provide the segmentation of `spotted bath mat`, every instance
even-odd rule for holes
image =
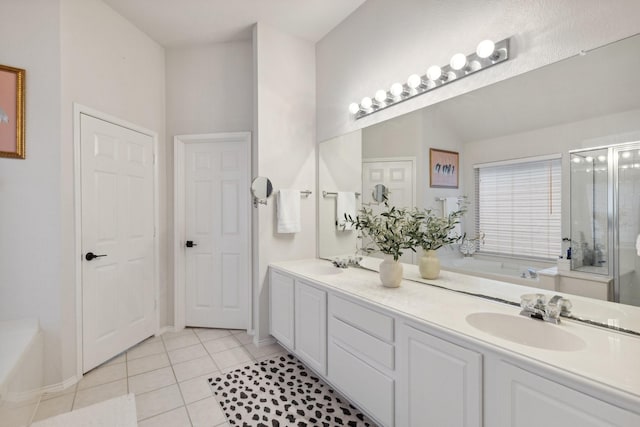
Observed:
[[[280,356],[238,369],[209,380],[210,385],[231,426],[272,427],[312,427],[321,426],[325,427],[344,426],[363,427],[370,426],[375,427],[374,423],[293,356]]]

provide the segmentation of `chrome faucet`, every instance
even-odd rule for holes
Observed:
[[[519,313],[524,316],[541,320],[556,324],[560,323],[560,316],[570,314],[570,310],[572,306],[571,302],[567,299],[559,295],[554,295],[547,303],[547,297],[542,294],[527,294],[521,296],[521,305],[522,311]]]

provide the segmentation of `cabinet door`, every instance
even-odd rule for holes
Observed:
[[[296,281],[295,290],[295,346],[296,354],[300,357],[312,368],[322,375],[326,375],[326,350],[327,328],[326,305],[326,292],[319,290],[300,281]]]
[[[482,426],[482,355],[438,338],[407,325],[401,325],[399,333],[398,426],[421,426],[476,427]]]
[[[276,271],[272,270],[270,274],[270,329],[271,335],[279,341],[284,346],[291,350],[294,350],[294,279]]]
[[[640,426],[640,415],[628,411],[547,379],[503,361],[500,361],[495,375],[499,378],[495,385],[496,389],[487,391],[494,396],[500,396],[499,400],[488,397],[488,410],[498,419],[491,424],[503,427],[538,427],[542,424],[546,427],[565,427],[569,426],[592,427],[621,427]]]

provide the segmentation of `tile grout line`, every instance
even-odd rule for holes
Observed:
[[[183,407],[186,413],[190,424],[193,426],[193,421],[189,412],[182,390],[178,381],[177,376],[175,373],[174,366],[169,356],[168,352],[164,338],[160,337],[167,357],[174,377],[176,381],[175,385],[176,385],[180,394],[183,403]],[[193,335],[196,333],[192,331]],[[169,412],[168,410],[163,413]],[[175,408],[171,410],[175,410]],[[197,338],[197,333],[196,336]],[[159,415],[161,414],[156,414]]]

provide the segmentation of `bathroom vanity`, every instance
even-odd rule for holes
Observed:
[[[377,273],[359,268],[340,269],[323,260],[310,259],[275,263],[270,266],[270,308],[271,334],[284,346],[382,426],[483,426],[494,427],[575,426],[640,426],[640,371],[635,366],[640,358],[640,338],[568,321],[555,325],[519,316],[519,308],[406,280],[396,289],[382,287]],[[485,279],[475,278],[480,287]]]

